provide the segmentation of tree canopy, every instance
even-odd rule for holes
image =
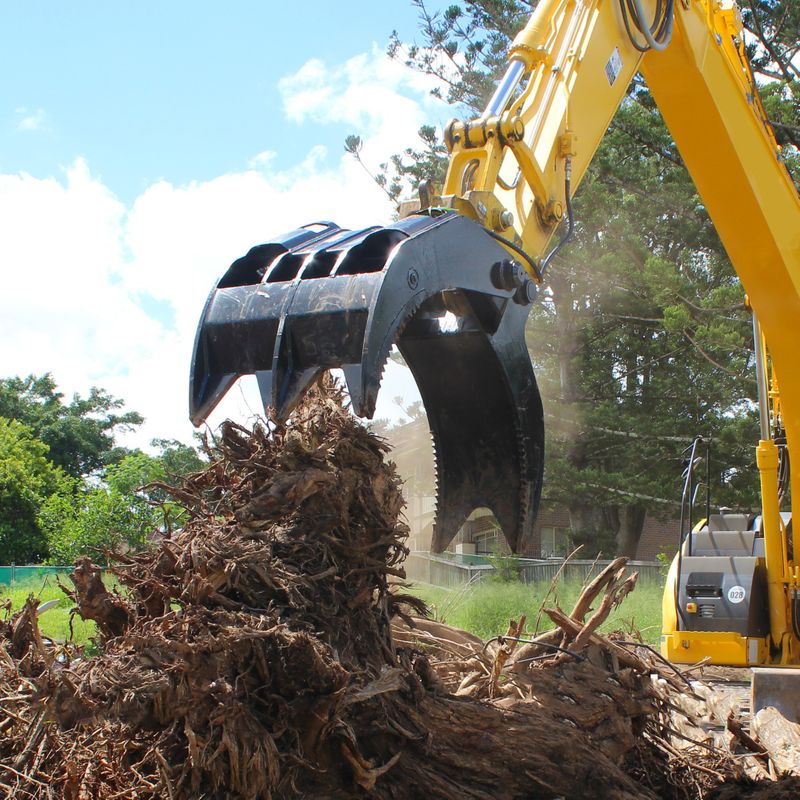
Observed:
[[[94,472],[124,454],[115,450],[115,435],[131,430],[142,424],[143,416],[133,411],[123,411],[124,401],[114,398],[104,390],[93,387],[86,399],[77,394],[66,404],[62,395],[50,373],[40,376],[14,377],[0,379],[0,417],[16,420],[27,426],[37,438],[48,446],[50,460],[67,474],[76,477]]]
[[[183,522],[183,515],[179,508],[168,500],[163,492],[151,484],[169,481],[168,468],[171,458],[155,457],[136,451],[106,469],[103,482],[97,486],[78,486],[75,491],[52,494],[42,505],[39,514],[39,521],[48,545],[49,561],[67,565],[88,552],[97,563],[105,563],[106,552],[138,551],[144,549],[152,537],[166,533]],[[198,458],[197,465],[203,464]]]
[[[157,456],[119,446],[116,436],[141,424],[143,419],[137,412],[123,411],[124,403],[100,388],[92,388],[87,399],[76,395],[66,404],[51,375],[0,378],[0,563],[69,563],[84,553],[102,559],[104,550],[137,550],[147,546],[150,536],[170,529],[183,522],[179,510],[170,502],[164,489],[150,484],[174,484],[184,475],[202,468],[203,462],[195,448],[173,439],[154,439]]]
[[[48,460],[48,446],[36,439],[31,429],[16,421],[0,418],[0,563],[34,563],[42,560],[47,554],[47,541],[38,523],[39,509],[49,496],[66,489],[66,476]]]

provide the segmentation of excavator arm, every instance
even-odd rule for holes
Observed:
[[[356,414],[372,417],[385,362],[394,344],[402,352],[419,386],[431,428],[437,466],[437,508],[432,550],[444,550],[473,508],[489,507],[495,514],[513,551],[523,550],[530,538],[541,489],[544,440],[541,402],[524,340],[525,319],[554,255],[567,240],[573,228],[571,199],[635,74],[642,73],[690,171],[762,325],[781,386],[781,403],[789,450],[800,443],[800,371],[796,367],[794,324],[800,310],[800,203],[761,105],[746,58],[740,14],[731,0],[542,0],[511,46],[508,69],[483,114],[475,120],[454,120],[444,130],[451,161],[442,192],[423,184],[419,212],[390,226],[348,232],[331,223],[310,224],[261,244],[233,264],[211,292],[198,328],[191,375],[190,414],[198,425],[241,374],[256,374],[264,403],[284,416],[320,371],[342,367]],[[765,506],[765,525],[770,528],[775,597],[786,592],[790,569],[777,506]],[[773,479],[773,443],[762,441],[758,460],[767,484]],[[788,617],[777,611],[775,636]]]

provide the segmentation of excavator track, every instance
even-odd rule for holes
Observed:
[[[450,211],[436,216],[415,215],[388,226],[349,231],[330,223],[311,224],[258,246],[233,263],[211,292],[197,331],[190,381],[190,416],[196,425],[201,424],[236,380],[244,374],[255,374],[264,403],[285,418],[310,384],[325,369],[342,368],[355,414],[373,417],[384,366],[395,343],[415,377],[426,410],[434,444],[437,474],[437,509],[431,550],[444,550],[474,508],[488,507],[495,515],[513,552],[524,550],[530,538],[541,491],[544,439],[541,401],[524,338],[525,323],[537,289],[506,249],[479,224]]]

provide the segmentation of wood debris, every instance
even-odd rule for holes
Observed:
[[[80,614],[98,622],[98,654],[90,656],[48,644],[38,632],[35,600],[0,625],[0,793],[25,800],[145,799],[265,800],[297,797],[455,800],[501,798],[723,798],[788,787],[788,780],[753,782],[746,765],[766,758],[762,752],[737,755],[710,739],[680,702],[686,695],[703,702],[688,680],[641,644],[599,634],[597,628],[636,583],[619,560],[588,585],[572,612],[545,610],[557,627],[531,640],[522,619],[490,643],[425,618],[420,602],[401,593],[407,529],[399,519],[403,503],[398,476],[386,459],[387,447],[344,410],[341,390],[325,380],[284,424],[274,419],[252,431],[227,423],[211,464],[174,493],[192,517],[185,527],[145,554],[117,556],[112,571],[122,589],[111,591],[103,583],[99,570],[86,560],[75,566],[70,593]]]

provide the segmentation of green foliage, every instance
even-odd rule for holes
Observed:
[[[104,549],[141,549],[153,531],[181,525],[181,512],[169,501],[163,488],[141,489],[154,480],[169,484],[204,465],[196,450],[175,440],[162,439],[152,442],[162,452],[156,457],[118,447],[114,439],[118,433],[131,430],[144,420],[134,412],[121,412],[124,402],[95,387],[86,399],[76,395],[66,404],[51,375],[0,379],[0,563],[40,561],[67,563],[84,554],[98,555]]]
[[[656,554],[656,560],[658,561],[661,573],[665,577],[665,580],[675,556],[675,552],[663,550]]]
[[[519,560],[515,555],[505,552],[496,545],[491,554],[486,555],[486,562],[495,569],[488,576],[488,580],[493,582],[508,583],[518,581],[520,576],[520,571]]]
[[[345,150],[351,154],[393,202],[398,202],[403,194],[417,190],[422,181],[430,181],[437,185],[443,182],[446,172],[446,148],[440,140],[434,127],[425,125],[418,130],[419,146],[406,148],[401,154],[391,155],[389,162],[380,164],[378,173],[374,175],[364,163],[361,157],[362,140],[357,135],[348,135],[345,140]]]
[[[584,554],[622,552],[632,556],[645,514],[670,515],[677,511],[684,449],[697,433],[715,440],[713,502],[749,507],[757,501],[757,477],[752,462],[757,433],[753,408],[755,385],[751,367],[751,330],[742,290],[707,215],[657,113],[649,102],[627,102],[619,111],[575,199],[578,230],[574,242],[553,267],[543,304],[532,311],[530,328],[539,380],[546,401],[549,424],[548,499],[570,506],[574,541],[585,544]]]
[[[51,374],[40,376],[16,377],[0,379],[0,416],[19,421],[29,427],[36,437],[49,446],[49,457],[52,462],[74,477],[90,474],[125,454],[115,450],[114,436],[118,433],[131,430],[143,422],[142,416],[134,412],[121,412],[124,402],[93,386],[87,399],[76,394],[68,404],[64,402],[63,395],[58,390]]]
[[[524,24],[537,2],[518,2],[514,0],[473,0],[460,4],[452,4],[441,11],[430,12],[423,0],[412,0],[412,4],[419,10],[420,30],[424,45],[404,45],[394,33],[389,48],[389,55],[400,60],[412,69],[441,79],[441,86],[431,90],[434,95],[445,99],[452,105],[463,105],[476,112],[482,108],[493,92],[497,77],[505,67],[509,41]]]
[[[377,180],[380,185],[387,186],[389,196],[393,199],[398,199],[403,191],[409,188],[414,193],[423,181],[428,181],[435,185],[442,185],[446,174],[446,147],[439,139],[435,128],[431,126],[423,126],[418,130],[419,146],[405,149],[402,154],[392,155],[388,163],[381,164]]]
[[[48,460],[48,446],[37,439],[29,428],[16,421],[0,417],[0,564],[39,562],[47,553],[46,539],[37,519],[38,510],[47,497],[65,487],[66,479],[62,472]]]
[[[158,458],[162,465],[165,482],[172,485],[181,478],[204,468],[207,464],[200,456],[195,448],[174,439],[155,439],[150,443],[160,451]]]
[[[78,487],[73,492],[53,495],[45,501],[39,514],[39,522],[47,538],[50,563],[70,563],[82,555],[88,554],[96,561],[105,563],[105,551],[138,551],[147,547],[149,540],[156,532],[169,530],[181,524],[184,517],[179,507],[167,500],[163,491],[148,484],[167,479],[165,463],[162,459],[138,452],[127,455],[117,464],[111,466],[106,470],[104,483],[94,487]]]
[[[746,48],[756,74],[767,79],[759,82],[759,93],[767,115],[772,123],[778,143],[783,147],[783,156],[796,183],[800,183],[800,67],[797,62],[800,51],[800,5],[794,0],[749,0],[741,5],[744,24],[751,34]]]
[[[619,507],[612,502],[598,503],[594,505],[585,502],[585,497],[577,494],[564,503],[571,511],[571,529],[570,536],[573,546],[580,549],[580,553],[589,557],[613,556],[617,551],[617,536],[619,528]],[[560,486],[550,486],[550,495],[555,496]],[[558,464],[549,468],[554,475],[558,475]],[[599,474],[598,479],[604,479],[605,475]],[[558,483],[557,476],[553,482]]]

